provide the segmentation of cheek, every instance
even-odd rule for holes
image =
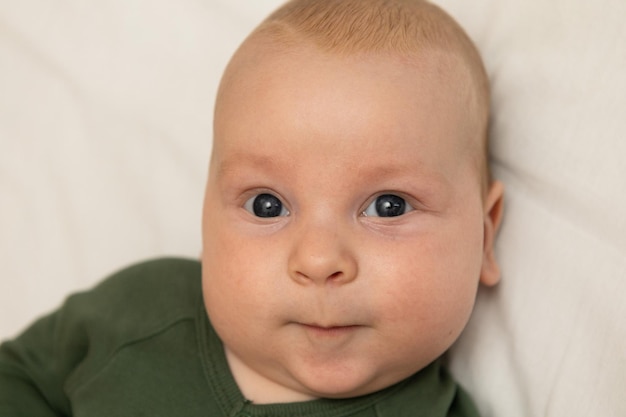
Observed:
[[[235,227],[226,220],[217,218],[206,223],[204,230],[204,243],[202,259],[203,277],[203,289],[206,308],[215,325],[219,327],[218,321],[226,321],[229,325],[236,323],[240,326],[263,319],[271,313],[273,286],[277,285],[276,280],[279,275],[277,257],[267,253],[267,246],[236,231]]]
[[[233,230],[233,215],[228,207],[224,204],[215,184],[211,184],[207,190],[203,218],[203,250],[202,254],[203,272],[203,283],[207,298],[217,298],[219,293],[231,291],[238,287],[243,287],[241,280],[248,275],[246,269],[250,267],[250,257],[254,255],[249,243]]]
[[[481,237],[475,226],[465,234],[439,232],[430,236],[422,236],[413,243],[407,242],[388,251],[389,256],[378,256],[370,267],[379,270],[377,275],[385,277],[386,284],[380,293],[378,310],[384,319],[393,324],[396,330],[419,345],[433,345],[434,350],[444,350],[457,338],[471,314],[478,285],[481,261]]]
[[[203,281],[203,289],[206,307],[212,320],[221,320],[229,316],[233,307],[233,301],[245,297],[245,293],[248,288],[244,278],[250,275],[251,264],[249,256],[254,255],[245,241],[241,241],[233,234],[227,232],[223,219],[214,217],[205,222],[203,230],[202,275]]]

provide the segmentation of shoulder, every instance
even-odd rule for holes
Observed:
[[[200,286],[201,267],[199,262],[195,260],[178,258],[158,258],[137,263],[122,269],[112,274],[92,290],[88,292],[100,297],[116,299],[122,299],[142,296],[142,299],[134,299],[135,303],[139,301],[148,301],[145,297],[152,297],[156,301],[166,301],[174,295],[179,296],[193,295],[199,290]],[[172,290],[175,294],[169,295]]]
[[[201,297],[201,269],[199,261],[176,258],[160,258],[135,264],[114,273],[93,289],[69,297],[65,306],[69,313],[74,313],[87,320],[107,326],[126,323],[130,327],[139,327],[147,328],[186,316],[192,317],[196,314],[198,303]]]
[[[194,328],[202,302],[200,263],[192,260],[165,258],[141,262],[122,269],[108,277],[93,289],[70,296],[60,310],[53,316],[55,324],[52,338],[68,356],[68,366],[74,368],[68,386],[77,386],[104,367],[123,350],[138,343],[159,338],[167,330],[189,325]]]
[[[32,386],[45,393],[47,402],[61,409],[68,409],[67,389],[75,388],[99,373],[124,349],[140,342],[156,339],[168,329],[194,329],[202,307],[201,270],[199,261],[169,258],[142,262],[123,269],[113,274],[91,290],[71,295],[57,311],[40,319],[17,338],[0,346],[0,392],[7,386],[18,389],[12,380],[32,381]]]

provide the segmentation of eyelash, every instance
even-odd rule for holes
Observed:
[[[399,217],[416,209],[402,197],[393,193],[385,193],[376,197],[360,214],[365,217],[382,217],[386,218],[393,217]],[[280,198],[269,192],[262,192],[252,196],[245,201],[243,208],[254,216],[261,218],[271,218],[289,216],[289,212]]]

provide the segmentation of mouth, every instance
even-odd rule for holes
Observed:
[[[353,332],[362,327],[361,325],[349,324],[351,325],[322,325],[314,323],[299,323],[306,331],[314,335],[324,337],[335,337],[345,335]]]

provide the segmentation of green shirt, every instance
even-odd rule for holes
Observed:
[[[384,390],[363,397],[340,400],[322,399],[296,403],[257,405],[246,400],[238,389],[226,362],[222,345],[211,326],[202,301],[200,264],[196,261],[176,259],[161,259],[136,265],[114,275],[92,290],[71,296],[58,311],[38,321],[19,337],[0,346],[0,417],[90,416],[151,416],[250,416],[356,416],[397,417],[478,416],[472,402],[437,361],[406,380]]]

